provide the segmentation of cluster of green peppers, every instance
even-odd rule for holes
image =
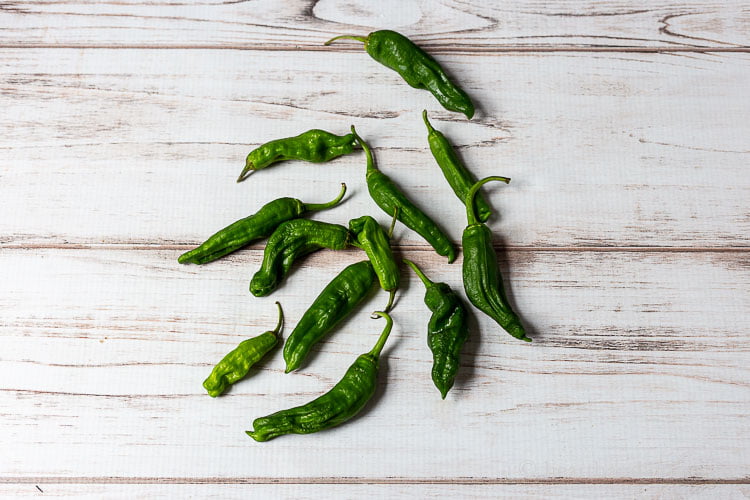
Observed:
[[[369,214],[350,220],[346,226],[301,218],[305,213],[332,208],[340,203],[347,189],[344,183],[337,197],[327,203],[311,204],[292,198],[280,198],[263,205],[259,211],[224,228],[178,258],[179,263],[206,264],[263,238],[268,238],[260,268],[251,279],[250,292],[256,297],[270,294],[289,273],[296,259],[322,248],[340,250],[352,246],[362,249],[368,258],[346,267],[323,289],[298,322],[282,348],[287,373],[299,369],[313,346],[325,337],[370,294],[376,281],[390,294],[385,309],[372,314],[386,319],[386,325],[372,350],[358,357],[340,381],[328,392],[307,404],[256,419],[247,434],[257,441],[265,441],[284,434],[316,432],[343,423],[359,412],[375,392],[379,357],[394,324],[389,313],[401,281],[400,268],[390,244],[396,219],[421,236],[451,264],[456,258],[456,250],[445,232],[376,166],[372,150],[351,125],[350,134],[338,135],[318,129],[263,144],[249,153],[237,183],[246,179],[251,173],[285,160],[301,160],[316,163],[327,162],[361,147],[366,155],[366,184],[373,201],[394,220],[387,232]],[[430,149],[450,187],[465,206],[468,221],[462,237],[464,290],[471,303],[517,339],[530,341],[506,297],[492,244],[491,230],[484,224],[493,211],[478,189],[488,181],[509,182],[509,178],[494,176],[477,181],[461,162],[446,137],[429,123],[426,110],[422,113]],[[393,31],[381,30],[364,37],[341,35],[325,43],[347,38],[363,42],[366,52],[377,61],[398,72],[410,86],[429,90],[446,109],[463,113],[470,119],[475,108],[467,94],[450,80],[437,62],[407,38]],[[467,310],[462,300],[446,283],[433,283],[415,263],[403,258],[426,287],[424,301],[432,314],[427,326],[427,343],[433,355],[432,380],[444,400],[454,383],[460,363],[460,350],[468,337]],[[216,365],[203,384],[210,397],[219,396],[234,383],[247,376],[251,368],[278,344],[284,317],[278,301],[278,320],[275,329],[242,342]]]

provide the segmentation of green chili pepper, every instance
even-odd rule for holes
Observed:
[[[297,199],[288,197],[276,199],[264,205],[259,211],[252,215],[239,220],[217,232],[198,247],[183,254],[178,259],[178,263],[188,263],[203,264],[214,261],[235,251],[259,239],[269,236],[280,223],[300,216],[306,212],[323,210],[336,206],[342,199],[346,191],[346,184],[341,183],[341,190],[338,196],[330,202],[319,204],[306,204]]]
[[[531,338],[526,336],[524,329],[517,315],[512,309],[505,294],[495,252],[492,243],[492,235],[489,228],[478,221],[475,212],[474,197],[479,188],[485,183],[491,181],[500,181],[508,183],[510,179],[505,177],[492,176],[483,179],[474,184],[470,190],[465,201],[467,213],[468,224],[463,233],[462,237],[464,258],[463,263],[463,282],[467,296],[473,305],[489,316],[514,337],[531,343]]]
[[[301,160],[316,163],[326,162],[338,157],[352,152],[355,146],[354,137],[350,134],[339,136],[323,130],[313,129],[296,136],[274,140],[260,146],[249,153],[246,159],[246,164],[237,180],[238,183],[244,180],[255,171],[265,168],[277,162],[288,160]]]
[[[276,302],[278,310],[278,321],[274,330],[266,332],[258,336],[242,341],[235,349],[230,352],[215,366],[207,379],[203,382],[203,386],[211,397],[216,397],[220,395],[231,385],[245,377],[252,366],[264,356],[277,344],[283,321],[283,313],[280,303]]]
[[[368,54],[375,60],[399,73],[406,82],[414,88],[429,90],[443,107],[449,110],[464,113],[470,120],[474,113],[474,106],[470,98],[459,86],[452,83],[442,68],[435,60],[406,37],[394,31],[386,30],[371,32],[367,37],[348,35],[337,36],[328,41],[323,45],[328,45],[339,39],[353,39],[364,43],[364,47]]]
[[[286,341],[283,351],[283,356],[286,363],[286,373],[298,369],[308,354],[312,346],[333,330],[335,326],[350,314],[354,309],[367,295],[372,288],[375,281],[375,273],[370,262],[366,260],[348,266],[337,275],[323,290],[306,311]]]
[[[400,281],[400,271],[394,257],[390,244],[390,238],[374,218],[370,216],[363,216],[349,221],[349,231],[356,239],[351,245],[357,246],[365,251],[383,290],[390,292],[389,299],[384,311],[389,313]],[[396,213],[392,222],[395,222]]]
[[[423,119],[428,131],[428,140],[431,151],[445,178],[458,198],[463,204],[472,185],[476,183],[476,179],[461,162],[447,138],[439,131],[433,128],[428,119],[426,110],[423,110]],[[477,211],[481,222],[485,222],[491,216],[491,208],[479,192],[476,196]]]
[[[320,249],[325,248],[340,250],[346,248],[350,243],[350,233],[346,227],[336,224],[332,224],[306,219],[292,219],[279,225],[269,238],[265,249],[262,263],[260,268],[253,277],[250,283],[250,291],[255,297],[265,296],[271,293],[290,270],[294,262],[298,258]]]
[[[456,256],[454,247],[449,239],[431,218],[413,204],[396,186],[391,179],[375,167],[373,156],[369,145],[357,134],[353,124],[351,130],[357,140],[366,153],[367,161],[366,179],[369,193],[378,206],[390,216],[396,213],[397,219],[423,237],[435,250],[439,255],[448,257],[449,263],[454,261]]]
[[[387,323],[372,351],[359,356],[349,368],[344,376],[331,390],[314,400],[302,406],[280,411],[253,421],[253,431],[245,431],[248,435],[257,441],[266,441],[281,435],[293,433],[302,434],[313,433],[339,425],[354,417],[365,405],[375,392],[377,379],[379,356],[392,328],[392,320],[388,314],[383,312],[375,312],[374,315],[384,317]]]
[[[467,312],[459,296],[445,283],[435,283],[428,279],[415,263],[407,259],[403,259],[414,271],[426,287],[424,302],[431,311],[432,315],[429,321],[427,339],[429,347],[433,355],[433,366],[431,374],[433,382],[440,392],[443,400],[454,383],[455,377],[460,365],[460,350],[468,337]]]

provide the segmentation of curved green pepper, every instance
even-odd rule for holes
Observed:
[[[296,136],[274,140],[260,146],[249,153],[246,159],[246,164],[236,182],[242,182],[255,171],[265,168],[275,163],[286,160],[301,160],[316,163],[326,162],[338,157],[352,152],[355,146],[354,137],[350,134],[339,136],[323,130],[313,129]]]
[[[348,266],[337,275],[323,290],[305,312],[286,341],[283,350],[283,356],[286,363],[286,373],[298,369],[313,345],[319,341],[326,335],[340,322],[349,315],[352,311],[367,295],[374,285],[376,275],[370,262],[366,260]]]
[[[468,170],[460,160],[447,138],[439,131],[433,128],[428,119],[426,110],[423,110],[423,119],[428,131],[428,141],[431,151],[445,178],[458,198],[464,203],[471,186],[476,183],[476,179]],[[477,210],[480,222],[485,222],[491,215],[491,209],[482,195],[478,193],[476,197]]]
[[[470,190],[465,201],[467,213],[468,224],[463,233],[462,239],[464,256],[463,261],[463,282],[467,296],[473,305],[493,319],[512,336],[524,341],[532,342],[527,336],[518,316],[512,309],[505,294],[495,252],[492,243],[492,234],[488,227],[477,220],[474,203],[474,195],[483,184],[490,181],[500,181],[508,183],[510,179],[505,177],[494,176],[483,179],[474,184]]]
[[[350,233],[345,226],[306,219],[292,219],[279,225],[269,238],[264,251],[263,261],[260,268],[253,277],[250,283],[250,291],[255,297],[265,296],[271,293],[288,273],[296,259],[320,249],[325,248],[340,250],[346,248],[350,243]]]
[[[196,248],[182,254],[178,259],[178,263],[188,263],[203,264],[214,261],[235,251],[259,239],[269,236],[280,223],[299,217],[306,212],[322,210],[336,206],[342,199],[346,191],[346,184],[341,183],[341,191],[335,199],[329,202],[320,204],[306,204],[297,199],[288,197],[276,199],[264,205],[259,211],[252,215],[239,220],[217,232]]]
[[[389,177],[376,168],[370,146],[357,134],[353,124],[351,130],[358,142],[366,153],[367,163],[366,179],[369,193],[376,204],[390,216],[395,213],[398,220],[424,238],[435,250],[439,255],[448,257],[449,264],[455,260],[455,250],[450,240],[431,218],[413,204],[398,188]]]
[[[365,251],[383,290],[390,292],[389,299],[384,311],[389,312],[393,303],[396,291],[400,282],[400,271],[394,257],[390,244],[390,236],[386,234],[378,222],[372,216],[363,216],[349,221],[349,231],[357,241],[352,241],[352,245],[357,246]]]
[[[339,425],[354,417],[366,404],[375,392],[377,379],[379,356],[392,328],[392,321],[389,315],[383,312],[375,312],[374,315],[384,317],[387,323],[372,351],[359,356],[349,368],[344,376],[331,390],[305,405],[277,412],[253,421],[253,431],[245,432],[256,441],[266,441],[281,435],[293,433],[302,434],[313,433]]]
[[[364,43],[364,47],[368,54],[375,60],[399,73],[406,82],[414,88],[429,90],[443,107],[449,110],[464,113],[470,120],[474,113],[474,106],[468,95],[457,85],[450,81],[445,72],[435,60],[405,36],[390,30],[381,30],[370,33],[367,37],[348,35],[337,36],[328,41],[323,45],[328,45],[339,39],[353,39]]]
[[[283,321],[283,313],[280,303],[276,302],[278,309],[278,321],[275,329],[243,341],[233,350],[226,355],[213,369],[207,379],[203,382],[203,386],[211,397],[216,397],[220,395],[231,385],[245,377],[253,365],[257,362],[277,344]]]
[[[443,400],[452,387],[460,364],[460,350],[468,337],[467,312],[459,296],[444,282],[435,283],[428,279],[413,261],[403,259],[414,271],[426,287],[424,302],[432,313],[428,325],[427,342],[433,356],[433,365],[431,375],[434,384],[440,392]]]

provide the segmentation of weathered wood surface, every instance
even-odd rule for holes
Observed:
[[[360,152],[324,166],[290,162],[255,174],[238,186],[234,182],[250,149],[263,142],[318,127],[345,134],[353,122],[376,150],[379,165],[440,222],[458,243],[467,217],[431,157],[419,111],[427,107],[435,126],[448,135],[477,177],[500,174],[514,178],[510,186],[487,186],[498,215],[494,222],[504,245],[544,247],[656,246],[677,247],[747,247],[750,230],[750,181],[745,170],[750,152],[750,100],[744,98],[750,75],[749,54],[592,54],[441,56],[441,61],[463,80],[482,109],[471,123],[440,109],[432,96],[404,85],[395,74],[357,54],[191,50],[78,50],[6,49],[0,51],[0,103],[4,111],[1,119],[0,206],[6,214],[23,209],[23,217],[0,217],[0,244],[16,246],[79,244],[194,245],[230,222],[250,214],[275,197],[292,195],[311,202],[332,198],[343,180],[351,190],[342,208],[317,214],[315,218],[344,222],[353,214],[374,213],[385,224],[388,219],[368,197],[364,185],[365,156]],[[425,245],[417,235],[405,230],[398,232],[401,245]]]
[[[177,267],[175,250],[2,250],[0,265],[9,272],[0,289],[4,302],[0,408],[4,408],[0,442],[13,444],[14,452],[0,457],[0,470],[8,477],[149,477],[182,478],[354,477],[362,480],[472,478],[541,479],[560,478],[663,478],[746,479],[750,450],[747,405],[750,382],[747,311],[750,306],[750,276],[747,253],[511,251],[502,260],[512,297],[536,340],[530,345],[509,337],[482,315],[476,315],[459,380],[444,402],[429,379],[430,355],[425,344],[425,311],[422,286],[410,274],[394,311],[395,329],[384,354],[383,383],[372,403],[356,421],[323,434],[282,438],[260,445],[243,434],[255,417],[309,400],[332,386],[357,354],[367,351],[382,327],[382,321],[369,320],[368,312],[381,307],[387,295],[378,292],[316,350],[314,357],[297,373],[283,375],[283,361],[278,350],[251,379],[238,383],[225,397],[210,399],[199,386],[213,363],[243,338],[268,329],[275,323],[273,301],[280,299],[288,315],[284,338],[335,270],[362,257],[359,252],[321,253],[307,259],[274,295],[254,300],[246,290],[249,274],[258,265],[258,251],[200,268]],[[449,268],[429,251],[408,252],[433,277],[460,290],[459,263]]]
[[[241,498],[309,498],[314,499],[357,498],[409,499],[416,498],[457,498],[490,499],[505,498],[546,499],[617,498],[660,499],[671,498],[719,498],[723,500],[746,499],[750,493],[747,485],[737,484],[632,484],[582,485],[560,484],[456,484],[450,483],[428,484],[358,484],[345,481],[341,484],[113,484],[82,484],[52,483],[48,482],[38,484],[26,483],[14,485],[0,484],[0,494],[5,497],[38,498],[42,495],[46,498],[120,499],[147,498],[151,499],[194,498],[216,499]]]
[[[664,49],[712,47],[731,48],[750,46],[750,12],[745,1],[672,0],[603,2],[594,0],[554,1],[523,0],[515,2],[382,0],[376,3],[343,0],[273,1],[232,1],[210,0],[205,2],[135,1],[108,2],[11,0],[0,2],[0,45],[25,47],[57,45],[96,47],[119,46],[258,48],[297,48],[322,50],[321,44],[330,37],[342,33],[365,34],[376,29],[399,29],[433,51],[461,51],[580,48],[588,50],[613,47]]]

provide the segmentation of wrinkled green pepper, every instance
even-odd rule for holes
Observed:
[[[473,185],[470,190],[465,201],[467,213],[468,224],[463,233],[462,239],[464,256],[463,261],[463,282],[467,296],[473,305],[493,319],[512,336],[524,341],[531,342],[530,338],[526,336],[525,331],[516,313],[512,310],[505,293],[495,251],[492,244],[492,235],[489,228],[477,220],[474,197],[479,188],[488,181],[500,181],[508,183],[510,179],[505,177],[493,176],[482,179]]]
[[[440,282],[434,283],[423,273],[415,263],[407,259],[403,259],[414,271],[426,287],[424,302],[432,313],[428,326],[427,340],[429,348],[433,355],[433,365],[431,375],[434,384],[444,399],[454,383],[457,372],[460,366],[460,350],[468,337],[467,312],[459,296],[452,290],[448,284]]]
[[[376,168],[370,147],[356,132],[354,125],[350,129],[365,152],[367,160],[366,181],[370,195],[377,205],[391,217],[395,213],[398,220],[424,238],[435,250],[439,255],[448,257],[449,264],[454,261],[456,256],[454,247],[450,240],[431,218],[413,204],[398,188],[389,177]]]
[[[348,35],[337,36],[328,41],[323,45],[328,45],[339,39],[351,39],[363,42],[366,52],[375,60],[399,73],[406,82],[414,88],[429,90],[444,108],[465,114],[470,120],[474,114],[474,106],[468,95],[457,85],[452,82],[437,61],[406,37],[394,31],[388,30],[381,30],[370,33],[367,37]]]
[[[354,137],[350,134],[340,136],[318,129],[313,129],[296,136],[274,140],[260,146],[249,153],[246,159],[246,164],[236,182],[242,182],[255,171],[265,168],[275,163],[286,160],[301,160],[314,163],[326,162],[338,157],[352,152],[355,146]]]
[[[426,110],[423,110],[423,119],[428,131],[428,141],[430,149],[444,176],[454,192],[463,204],[472,185],[476,182],[476,178],[471,174],[458,157],[454,149],[446,137],[439,131],[433,128],[428,119]],[[485,222],[491,215],[491,209],[481,193],[477,193],[476,198],[477,211],[480,222]]]
[[[203,386],[211,397],[216,397],[220,395],[231,385],[245,377],[252,366],[265,356],[278,342],[283,320],[283,313],[280,303],[276,302],[278,309],[278,321],[275,329],[243,341],[233,350],[226,355],[213,369],[207,379],[203,382]]]
[[[354,239],[351,244],[364,250],[378,278],[381,288],[390,293],[388,302],[384,310],[386,312],[390,311],[400,280],[400,271],[393,254],[390,244],[390,235],[386,234],[378,222],[372,216],[363,216],[349,221],[349,229]],[[393,223],[396,220],[394,215]]]
[[[289,272],[295,260],[303,256],[323,248],[338,250],[346,248],[350,243],[350,233],[345,226],[306,219],[292,219],[279,225],[269,238],[264,251],[263,261],[260,268],[253,277],[250,283],[250,292],[257,297],[266,296],[272,292]]]
[[[299,217],[307,212],[323,210],[336,206],[342,199],[346,191],[346,185],[341,182],[341,190],[338,196],[330,202],[318,204],[306,204],[297,199],[288,197],[276,199],[264,205],[259,211],[252,215],[239,220],[217,232],[196,248],[182,254],[178,259],[178,263],[185,263],[204,264],[216,260],[233,252],[259,239],[267,237],[276,229],[280,223]]]
[[[389,315],[383,312],[375,312],[374,315],[384,317],[387,323],[372,351],[359,356],[349,368],[344,376],[331,390],[305,405],[277,412],[253,421],[253,431],[245,432],[256,441],[266,441],[281,435],[293,433],[300,434],[313,433],[339,425],[354,417],[366,404],[376,391],[379,357],[392,328],[392,321]]]
[[[286,341],[283,350],[283,356],[286,363],[286,373],[298,369],[308,354],[312,346],[333,330],[336,325],[348,316],[357,305],[365,298],[372,288],[375,281],[376,276],[370,261],[365,260],[348,266],[343,270],[328,284],[305,312]]]

